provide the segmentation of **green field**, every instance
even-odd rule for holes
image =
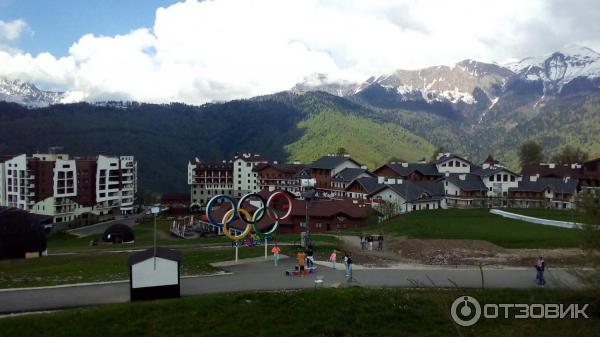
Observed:
[[[373,336],[577,336],[597,336],[600,329],[600,295],[599,291],[511,290],[437,290],[344,288],[340,289],[239,293],[203,295],[178,299],[128,304],[119,304],[0,319],[0,335],[9,336]],[[461,295],[471,295],[483,303],[570,303],[590,304],[586,312],[591,319],[483,319],[471,327],[460,327],[452,322],[449,314],[451,303]]]
[[[101,234],[94,235],[83,237],[78,237],[62,232],[51,235],[48,241],[48,249],[50,253],[112,249],[137,249],[145,247],[149,247],[153,245],[153,221],[150,220],[137,224],[133,227],[135,238],[135,242],[130,244],[112,245],[114,244],[100,244],[96,246],[90,246],[90,241],[95,240],[101,242]],[[181,247],[198,246],[210,244],[217,244],[228,245],[232,242],[227,238],[223,236],[219,237],[210,237],[194,239],[182,239],[174,236],[169,233],[172,220],[161,219],[157,221],[157,232],[158,244],[162,246]],[[294,243],[299,242],[299,234],[280,234],[273,237],[276,242],[281,242]],[[334,243],[338,241],[334,236],[321,234],[311,235],[313,241],[327,243]]]
[[[515,208],[510,209],[501,209],[504,211],[538,218],[554,220],[570,222],[583,222],[583,215],[573,210],[544,209],[533,209]]]
[[[458,239],[485,240],[506,248],[547,248],[580,247],[582,231],[541,225],[506,218],[496,215],[490,214],[488,209],[448,209],[446,210],[432,210],[411,212],[382,223],[365,228],[362,232],[369,233],[377,233],[381,231],[385,234],[404,235],[410,238],[425,239]]]
[[[8,288],[42,286],[92,282],[100,282],[129,279],[129,270],[127,266],[127,259],[133,253],[121,253],[97,252],[92,254],[49,256],[36,259],[21,259],[0,261],[0,288]],[[195,275],[215,272],[217,269],[211,266],[210,263],[221,261],[233,260],[235,256],[233,247],[228,249],[193,250],[183,250],[182,275]],[[239,258],[255,257],[264,255],[264,247],[255,247],[253,248],[240,248],[239,253]]]

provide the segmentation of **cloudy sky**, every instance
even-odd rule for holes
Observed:
[[[359,81],[400,68],[411,69],[441,64],[451,64],[467,58],[501,63],[531,56],[543,55],[560,49],[568,44],[580,44],[600,51],[600,3],[596,0],[454,0],[398,0],[394,1],[310,0],[295,1],[279,0],[218,0],[214,1],[118,0],[0,0],[0,77],[30,81],[45,89],[67,90],[72,100],[95,100],[116,99],[161,102],[179,101],[195,104],[249,97],[285,90],[315,74],[326,74],[331,81],[345,80]]]

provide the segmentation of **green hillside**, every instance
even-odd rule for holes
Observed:
[[[373,169],[386,162],[393,157],[411,161],[416,161],[422,158],[429,158],[435,149],[433,145],[396,124],[388,122],[378,122],[356,115],[344,114],[338,111],[327,109],[317,115],[313,115],[306,120],[301,121],[298,125],[304,132],[301,138],[295,142],[286,146],[290,153],[290,157],[307,163],[314,160],[326,153],[335,153],[338,148],[343,147],[351,154],[353,158]]]
[[[299,159],[306,163],[343,146],[360,161],[372,167],[394,156],[412,160],[427,156],[434,150],[432,145],[397,125],[385,122],[378,113],[338,97],[319,92],[300,95],[284,93],[251,99],[199,106],[176,104],[163,105],[130,103],[101,106],[83,103],[51,106],[46,108],[28,109],[16,104],[0,102],[0,154],[10,154],[42,152],[51,146],[62,146],[65,152],[75,155],[89,155],[101,152],[136,156],[139,164],[139,184],[142,190],[158,192],[187,190],[186,179],[187,161],[196,156],[202,160],[220,160],[231,157],[237,152],[254,152],[262,154],[271,160],[285,161]]]

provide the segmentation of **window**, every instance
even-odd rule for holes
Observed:
[[[491,175],[489,178],[490,183],[491,182],[494,182],[494,175]]]
[[[510,177],[510,181],[512,182],[515,182],[516,179],[515,176],[511,175]]]
[[[448,164],[449,167],[454,167],[454,161],[450,161]]]
[[[503,176],[503,181],[506,182],[508,181],[508,176],[509,175],[505,174]]]

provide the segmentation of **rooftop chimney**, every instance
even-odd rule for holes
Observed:
[[[302,163],[298,160],[294,160],[293,163],[293,164],[297,165],[300,165]]]
[[[553,163],[551,163],[547,166],[550,166],[548,167],[552,169],[555,168],[556,165]]]
[[[361,165],[361,169],[367,170],[367,166],[365,165]]]
[[[487,163],[484,163],[482,166],[483,169],[487,169],[491,166]]]
[[[533,176],[530,176],[530,181],[532,182],[536,182],[538,180],[539,176],[539,174],[537,174]]]
[[[402,167],[406,167],[404,168],[408,167],[408,163],[406,162],[402,162]]]
[[[459,177],[459,179],[464,181],[466,178],[466,174],[460,174]]]
[[[378,176],[378,184],[383,184],[385,183],[385,179],[387,178],[380,176]]]

